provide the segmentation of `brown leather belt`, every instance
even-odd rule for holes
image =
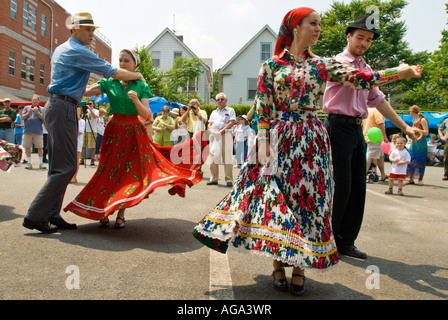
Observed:
[[[336,114],[329,114],[329,118],[335,121],[336,122],[350,124],[362,125],[363,121],[363,119],[344,115]]]

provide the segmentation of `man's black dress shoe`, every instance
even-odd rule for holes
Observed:
[[[55,225],[58,229],[63,230],[72,230],[77,229],[77,225],[68,223],[64,220],[61,218],[50,218],[49,221],[52,225]]]
[[[232,187],[233,185],[233,183],[231,182],[227,182],[226,186],[227,184],[227,187]]]
[[[297,277],[299,277],[303,279],[303,283],[302,285],[298,285],[294,284],[291,280],[291,285],[290,290],[291,294],[298,296],[304,294],[306,290],[305,283],[306,278],[305,277],[304,275],[296,274],[292,273],[292,278]]]
[[[51,223],[47,221],[45,222],[35,222],[30,220],[26,218],[24,218],[23,225],[24,227],[32,230],[35,229],[43,233],[54,233],[58,231],[58,229],[55,225],[49,224]]]
[[[285,274],[285,270],[283,269],[278,269],[280,270],[276,270],[272,273],[273,279],[274,277],[273,283],[274,287],[278,290],[283,291],[287,290],[287,285],[286,276],[282,279],[276,279],[275,276],[276,273],[283,273],[284,276]]]
[[[350,245],[352,246],[346,246],[338,247],[338,252],[344,255],[353,257],[361,259],[365,259],[367,258],[367,254],[358,250],[354,245]]]
[[[211,181],[206,184],[208,185],[218,185],[218,182],[214,181]]]

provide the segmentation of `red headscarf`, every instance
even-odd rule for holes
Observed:
[[[310,8],[304,7],[294,9],[287,13],[282,22],[282,23],[276,44],[275,51],[275,55],[281,54],[286,47],[291,46],[292,42],[292,33],[294,28],[310,13],[316,11]]]

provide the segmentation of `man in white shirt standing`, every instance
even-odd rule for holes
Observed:
[[[221,154],[224,164],[226,185],[230,188],[233,184],[233,139],[231,130],[236,121],[236,114],[234,109],[227,106],[227,96],[223,93],[219,93],[216,98],[219,107],[212,112],[209,120],[208,129],[210,133],[210,146],[215,139],[221,142]],[[211,178],[207,185],[217,185],[219,177],[219,164],[217,159],[215,158],[210,165]]]

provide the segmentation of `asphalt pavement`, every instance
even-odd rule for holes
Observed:
[[[335,269],[325,273],[307,272],[307,292],[301,297],[293,297],[287,292],[278,292],[272,286],[272,260],[231,248],[226,255],[216,254],[199,243],[192,235],[193,228],[230,190],[221,179],[218,186],[207,186],[209,166],[204,164],[204,181],[188,190],[185,198],[169,196],[166,188],[158,189],[139,205],[126,210],[127,226],[122,230],[99,228],[99,223],[68,213],[61,214],[67,221],[78,225],[78,229],[46,235],[22,227],[23,219],[32,200],[46,179],[47,170],[28,170],[22,165],[8,173],[0,172],[0,275],[0,300],[149,300],[194,301],[217,300],[256,300],[260,301],[285,300],[447,300],[448,293],[448,181],[442,181],[443,167],[427,167],[424,186],[412,185],[404,187],[405,196],[385,195],[389,183],[383,182],[368,185],[365,219],[356,246],[368,254],[368,259],[362,260],[342,256],[340,263]],[[79,168],[78,183],[69,185],[65,197],[64,206],[74,199],[97,169],[89,166]],[[37,156],[33,154],[33,161],[37,163]],[[225,174],[221,166],[221,178]]]

